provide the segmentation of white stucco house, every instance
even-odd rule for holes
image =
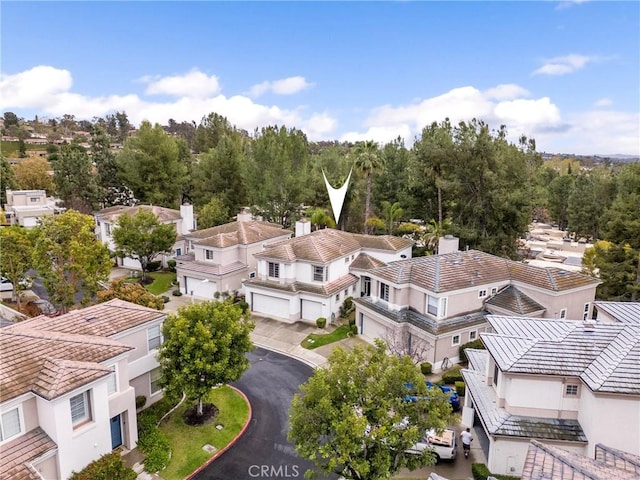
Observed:
[[[487,350],[466,350],[470,367],[462,371],[466,384],[465,404],[463,410],[463,423],[470,425],[477,419],[486,438],[488,468],[495,474],[522,475],[530,440],[534,439],[546,445],[593,458],[597,443],[637,455],[640,450],[640,325],[624,323],[607,323],[497,316],[486,317],[494,333],[480,333]]]
[[[328,228],[311,232],[309,221],[303,221],[296,224],[296,237],[266,246],[265,250],[255,254],[258,269],[255,277],[247,279],[244,283],[246,299],[253,313],[278,318],[287,322],[304,321],[313,324],[319,316],[326,318],[328,322],[339,315],[340,308],[346,297],[359,297],[364,292],[359,273],[369,267],[411,257],[412,240],[387,235],[379,236],[356,234]]]
[[[362,339],[372,342],[377,338],[385,338],[389,332],[403,332],[409,340],[426,342],[431,346],[425,360],[433,364],[435,370],[459,361],[459,346],[475,339],[489,327],[484,315],[494,314],[543,318],[581,318],[590,316],[598,281],[588,276],[564,270],[536,267],[475,250],[457,251],[457,244],[448,240],[446,253],[395,261],[384,265],[371,265],[359,273],[363,297],[356,299],[356,322]]]
[[[283,229],[281,225],[253,219],[248,210],[244,210],[237,215],[236,221],[205,229],[192,231],[184,235],[185,250],[183,254],[176,257],[176,270],[181,292],[192,297],[211,300],[223,294],[243,291],[242,281],[256,277],[257,261],[253,256],[262,251],[270,245],[290,238],[293,232],[289,230]]]
[[[187,234],[197,227],[192,204],[182,204],[178,210],[149,205],[125,206],[112,206],[93,213],[96,223],[96,237],[104,243],[113,253],[116,249],[112,233],[118,225],[118,220],[121,215],[135,216],[142,211],[153,213],[160,223],[175,224],[177,239],[170,254],[162,255],[158,258],[165,267],[168,260],[187,253],[187,247],[183,236]],[[140,261],[126,257],[117,259],[117,265],[135,270],[141,270]]]
[[[161,328],[167,314],[120,300],[112,300],[107,302],[52,318],[42,316],[23,321],[0,329],[0,471],[2,478],[59,480],[68,478],[73,471],[79,471],[92,461],[120,446],[130,449],[137,445],[136,395],[146,395],[148,405],[160,399],[163,394],[158,384],[159,366],[156,357],[162,339]]]
[[[5,215],[8,223],[12,225],[18,225],[27,228],[31,228],[37,226],[40,220],[45,217],[53,215],[57,213],[61,213],[64,209],[56,206],[56,200],[47,196],[45,190],[6,190],[6,204],[4,205]]]

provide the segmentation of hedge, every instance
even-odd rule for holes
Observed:
[[[466,388],[465,382],[461,381],[456,381],[454,385],[455,385],[456,393],[460,396],[465,396]]]
[[[420,364],[420,368],[423,375],[428,375],[432,373],[432,364],[428,362],[424,362]]]
[[[479,338],[475,340],[464,344],[459,347],[459,359],[462,364],[468,362],[468,359],[464,351],[464,350],[468,348],[475,349],[486,349],[481,339]]]
[[[455,382],[462,381],[464,380],[460,371],[462,367],[458,366],[447,371],[442,374],[442,379],[445,384],[455,384]]]
[[[472,473],[474,480],[487,480],[488,476],[492,476],[499,480],[520,480],[520,477],[495,474],[491,473],[485,464],[479,463],[472,463]]]
[[[120,454],[120,450],[118,449],[101,457],[87,465],[84,469],[79,472],[73,472],[68,480],[111,480],[115,479],[122,480],[135,480],[137,476],[136,472],[125,465]]]
[[[316,324],[318,328],[325,328],[327,319],[323,317],[319,317],[316,321]]]

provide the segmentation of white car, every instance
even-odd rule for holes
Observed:
[[[432,450],[436,457],[436,461],[445,460],[453,460],[456,458],[457,450],[457,440],[455,432],[450,429],[446,429],[438,436],[434,430],[427,430],[421,441],[417,443],[405,452],[412,454],[422,454],[427,449]]]
[[[0,277],[0,291],[4,292],[8,292],[13,291],[13,283],[8,279],[4,277]],[[29,278],[25,278],[18,283],[24,290],[31,288],[32,284],[32,280]]]

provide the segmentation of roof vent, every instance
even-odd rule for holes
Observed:
[[[90,317],[85,317],[85,321],[86,321],[90,323],[97,321],[99,319],[95,316],[88,316]]]

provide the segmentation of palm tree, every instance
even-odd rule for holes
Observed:
[[[365,222],[365,233],[368,233],[369,229],[366,225],[366,221],[369,219],[371,210],[371,195],[372,173],[381,170],[384,165],[377,142],[370,140],[357,143],[354,150],[355,158],[355,163],[356,169],[365,174],[366,178]]]
[[[319,208],[310,208],[308,212],[309,216],[309,220],[314,227],[315,225],[315,231],[322,227],[323,228],[329,227],[330,228],[335,228],[336,224],[332,217],[329,214],[326,209],[318,207]]]
[[[391,203],[387,201],[383,201],[381,205],[383,213],[383,217],[385,221],[388,234],[391,235],[393,232],[393,227],[395,223],[403,214],[403,210],[400,206],[399,202]]]

